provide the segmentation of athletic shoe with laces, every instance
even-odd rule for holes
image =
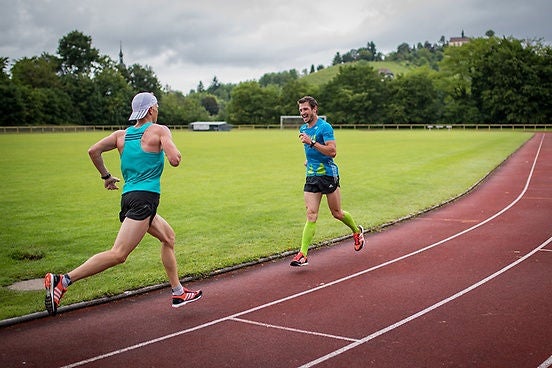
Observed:
[[[56,314],[61,298],[68,289],[63,287],[62,280],[63,275],[59,275],[50,273],[46,273],[44,280],[44,284],[46,291],[45,302],[45,306],[48,314],[52,316]]]
[[[360,251],[363,247],[365,242],[364,237],[364,230],[362,226],[360,225],[358,225],[359,231],[359,233],[355,233],[353,234],[354,242],[354,250],[356,251]]]
[[[307,257],[302,254],[302,252],[299,252],[293,259],[290,264],[290,266],[296,266],[294,267],[304,266],[308,265],[308,262]]]
[[[173,295],[172,298],[172,307],[177,308],[181,307],[182,306],[191,302],[199,300],[202,296],[202,292],[201,290],[195,291],[189,290],[185,288],[184,287],[184,291],[182,295]]]

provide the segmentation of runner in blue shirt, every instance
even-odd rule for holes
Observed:
[[[314,237],[322,195],[326,195],[328,205],[333,217],[341,221],[353,231],[354,248],[357,252],[364,247],[364,229],[355,222],[351,214],[341,209],[341,200],[338,168],[333,159],[337,152],[333,128],[328,122],[318,117],[318,103],[313,97],[305,96],[298,101],[299,112],[305,124],[300,127],[299,139],[304,146],[306,159],[306,181],[304,187],[304,197],[306,208],[306,223],[303,230],[300,250],[290,263],[291,266],[308,266],[307,253]]]

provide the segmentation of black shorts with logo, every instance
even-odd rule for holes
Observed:
[[[150,225],[155,217],[160,197],[159,193],[144,191],[131,191],[133,192],[128,192],[122,195],[121,200],[121,210],[119,214],[119,218],[122,223],[126,217],[135,220],[143,220],[149,217],[150,219]]]
[[[304,187],[304,192],[320,193],[324,194],[328,194],[333,192],[340,186],[339,181],[339,176],[335,177],[331,176],[307,176],[306,181]]]

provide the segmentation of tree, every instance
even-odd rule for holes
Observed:
[[[0,82],[9,80],[9,76],[7,72],[8,67],[9,59],[8,57],[0,57]]]
[[[358,50],[356,49],[351,49],[346,53],[342,55],[342,59],[343,63],[348,63],[359,60],[358,59]]]
[[[370,53],[372,55],[375,57],[378,54],[376,46],[374,42],[373,41],[369,41],[367,45],[367,49]]]
[[[411,49],[410,46],[406,43],[401,43],[397,48],[397,54],[399,58],[399,60],[408,60],[411,53]]]
[[[201,80],[198,84],[197,88],[197,92],[200,93],[204,92],[205,90],[204,86],[202,81]]]
[[[20,123],[31,125],[52,125],[75,124],[73,118],[76,114],[70,96],[65,92],[59,89],[47,88],[38,88],[22,87],[22,93],[25,101],[24,118]]]
[[[106,66],[96,75],[93,81],[94,87],[94,92],[89,98],[89,106],[94,113],[93,117],[90,113],[88,122],[95,125],[123,125],[128,119],[130,106],[129,102],[132,98],[135,92],[115,65],[111,65],[111,67]]]
[[[160,97],[162,93],[161,84],[159,81],[152,68],[148,66],[142,66],[138,64],[133,64],[128,70],[129,82],[132,88],[136,92],[151,92]]]
[[[485,48],[488,47],[484,41],[480,39],[474,39],[470,43],[466,44],[461,47],[446,47],[444,53],[444,59],[439,63],[440,73],[437,82],[438,89],[442,91],[445,105],[443,115],[446,120],[451,123],[479,123],[485,120],[480,111],[472,92],[472,80],[478,67],[479,60]]]
[[[552,115],[550,105],[551,78],[550,47],[539,44],[527,43],[511,38],[490,37],[473,39],[461,47],[448,47],[445,51],[445,58],[441,63],[442,77],[448,82],[441,85],[445,93],[445,116],[454,119],[463,115],[472,122],[489,122],[497,124],[527,122],[541,123],[549,120]]]
[[[358,55],[358,59],[361,60],[370,61],[374,60],[374,54],[372,54],[372,52],[367,49],[359,49]]]
[[[20,108],[20,112],[17,116],[17,124],[31,125],[54,124],[71,124],[80,123],[80,120],[76,121],[74,119],[79,113],[65,87],[57,73],[60,65],[60,60],[52,55],[44,54],[39,57],[23,58],[15,62],[11,70],[13,86],[18,90],[10,95],[15,99],[14,103]]]
[[[228,106],[228,122],[232,124],[263,124],[270,123],[274,124],[279,122],[279,110],[277,109],[279,97],[279,91],[278,87],[274,85],[270,85],[266,87],[261,87],[259,83],[255,81],[241,82],[232,90],[231,99]]]
[[[219,88],[216,89],[212,94],[217,97],[219,102],[219,106],[222,107],[224,103],[229,101],[230,99],[231,93],[233,89],[235,86],[235,84],[227,83],[222,83]]]
[[[207,90],[208,93],[215,93],[221,86],[216,76],[214,76],[212,81]]]
[[[411,74],[407,76],[400,76],[389,83],[390,91],[390,96],[388,106],[388,122],[401,123],[434,123],[440,120],[441,114],[441,104],[439,100],[439,95],[431,79],[427,70]]]
[[[298,73],[296,69],[292,69],[290,70],[281,72],[271,73],[267,73],[263,74],[259,80],[260,86],[265,87],[271,84],[279,86],[282,86],[291,80],[299,79]]]
[[[57,51],[61,59],[61,71],[65,74],[87,74],[91,72],[93,68],[93,64],[99,60],[99,51],[91,46],[92,40],[90,36],[87,36],[80,32],[75,30],[60,39],[58,49]]]
[[[357,62],[359,63],[341,66],[338,74],[329,82],[321,88],[319,101],[324,108],[325,113],[332,122],[339,123],[374,123],[381,122],[384,116],[385,102],[387,99],[387,90],[378,73],[366,62]]]
[[[12,74],[12,81],[18,84],[36,88],[62,88],[60,77],[56,74],[59,68],[59,61],[53,57],[44,54],[41,57],[23,58],[17,61],[13,66],[11,70]]]
[[[343,63],[343,60],[339,52],[336,52],[336,54],[333,59],[332,64],[333,65],[338,65]]]
[[[512,38],[504,38],[497,41],[490,39],[485,40],[489,46],[485,49],[473,74],[472,83],[472,92],[484,116],[491,122],[497,123],[544,122],[547,112],[541,108],[541,104],[546,102],[549,98],[542,86],[546,82],[539,73],[540,58],[532,44],[524,44],[520,41]]]
[[[92,100],[96,97],[94,81],[90,76],[84,75],[64,75],[61,77],[64,90],[71,97],[71,102],[75,108],[76,112],[75,116],[73,116],[73,123],[76,125],[93,125],[99,113],[95,111],[97,103]]]
[[[0,105],[0,126],[9,126],[24,125],[25,123],[24,119],[25,107],[24,101],[20,87],[16,85],[8,78],[1,77],[0,80],[0,95],[2,98],[2,102]]]
[[[543,122],[546,123],[552,121],[552,100],[550,96],[552,93],[552,63],[550,62],[552,59],[552,47],[549,45],[543,45],[539,40],[533,47],[533,51],[536,56],[536,64],[534,65],[538,80],[538,86],[536,86],[532,92],[535,94],[529,98],[535,98],[539,109],[542,113],[542,122],[535,119],[533,121],[538,123]]]
[[[201,104],[209,114],[209,115],[214,116],[212,115],[217,115],[219,111],[219,105],[216,98],[212,95],[205,95],[201,100]]]
[[[207,121],[209,118],[209,113],[201,106],[197,93],[186,97],[181,92],[175,91],[168,91],[163,97],[163,105],[159,112],[159,121],[163,124],[184,125],[196,121]]]
[[[317,96],[318,94],[318,88],[310,84],[304,79],[295,79],[287,82],[282,88],[280,95],[280,101],[278,110],[280,115],[298,115],[298,108],[297,101],[302,97],[306,95]]]

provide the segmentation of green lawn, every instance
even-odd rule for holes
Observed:
[[[236,131],[201,133],[177,130],[173,136],[183,155],[182,165],[175,169],[166,164],[159,213],[171,223],[177,234],[176,252],[182,277],[207,275],[214,270],[298,248],[304,221],[304,208],[302,190],[304,179],[304,154],[295,130]],[[65,133],[61,134],[0,134],[0,167],[4,175],[4,186],[0,213],[3,229],[0,235],[0,320],[43,310],[43,292],[14,292],[6,287],[14,282],[41,277],[47,272],[65,273],[97,252],[110,248],[119,227],[118,216],[120,192],[106,191],[87,154],[88,147],[107,133]],[[382,224],[425,209],[461,194],[488,173],[532,135],[519,132],[434,131],[363,131],[337,130],[338,163],[341,174],[343,206],[367,229],[375,229]],[[73,285],[62,301],[64,305],[164,282],[166,278],[159,257],[159,243],[148,235],[128,259],[126,263]],[[314,241],[319,242],[348,234],[348,228],[331,218],[324,201]],[[104,156],[111,173],[120,177],[118,154],[111,152]]]

